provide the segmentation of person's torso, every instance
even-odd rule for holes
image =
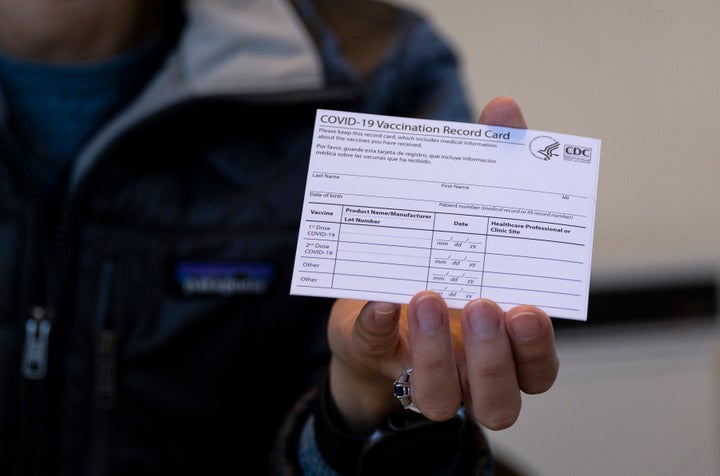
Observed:
[[[0,470],[7,474],[45,474],[51,469],[61,474],[208,474],[224,468],[264,465],[270,443],[282,418],[327,358],[324,328],[330,301],[288,295],[316,108],[333,108],[383,113],[402,113],[397,94],[373,92],[396,86],[398,72],[379,61],[388,44],[378,45],[370,76],[345,78],[327,63],[328,87],[315,90],[262,94],[210,95],[179,101],[135,123],[106,144],[66,197],[59,216],[48,221],[30,176],[4,136],[0,140],[0,378]]]

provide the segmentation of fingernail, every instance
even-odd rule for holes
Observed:
[[[375,310],[374,315],[375,322],[380,325],[384,325],[391,321],[395,316],[397,310],[395,305],[389,308],[388,307],[384,308],[380,307]]]
[[[511,319],[511,327],[514,335],[518,338],[524,340],[529,340],[537,337],[540,333],[540,326],[538,317],[535,313],[529,312],[520,312],[520,313],[513,315]]]
[[[442,312],[440,304],[437,299],[430,297],[424,297],[417,302],[417,316],[420,330],[425,333],[433,333],[442,327]]]
[[[477,337],[481,339],[489,339],[495,336],[499,332],[501,320],[496,307],[491,303],[485,301],[481,301],[474,304],[470,309],[469,315],[472,332]]]

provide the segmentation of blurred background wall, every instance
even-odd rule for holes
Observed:
[[[720,405],[716,329],[718,269],[720,265],[720,75],[720,3],[716,0],[639,0],[630,2],[617,0],[393,0],[426,12],[459,52],[467,85],[477,111],[494,96],[509,95],[520,103],[530,128],[599,138],[603,140],[592,265],[590,320],[579,327],[558,323],[558,348],[562,358],[558,384],[545,396],[524,399],[524,411],[515,428],[490,435],[499,452],[532,476],[720,474]]]

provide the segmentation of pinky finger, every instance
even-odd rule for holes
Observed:
[[[512,347],[519,387],[524,392],[530,394],[537,394],[547,391],[556,380],[559,369],[559,361],[556,350],[554,332],[550,317],[542,310],[534,306],[518,306],[508,311],[506,315],[506,321]]]

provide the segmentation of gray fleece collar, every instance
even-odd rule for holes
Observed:
[[[93,162],[102,147],[133,123],[157,110],[187,98],[229,93],[254,93],[321,88],[324,84],[322,62],[308,33],[294,9],[284,0],[187,0],[186,5],[186,24],[177,48],[168,58],[164,66],[140,96],[122,113],[97,134],[76,160],[71,178],[70,188],[74,187]]]

